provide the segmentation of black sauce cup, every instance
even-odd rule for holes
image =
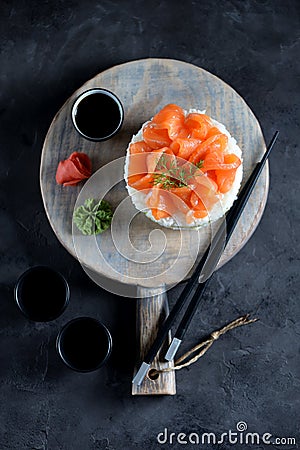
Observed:
[[[30,268],[21,275],[16,283],[14,292],[16,303],[23,314],[30,320],[38,322],[46,322],[54,320],[62,314],[69,303],[70,293],[69,285],[61,273],[47,266],[35,266]]]
[[[56,347],[59,355],[64,363],[70,368],[78,372],[91,372],[100,368],[107,360],[111,354],[112,346],[112,340],[111,335],[107,328],[97,319],[89,317],[80,317],[72,320],[65,325],[58,334],[56,342]]]
[[[75,128],[82,137],[92,141],[104,141],[113,137],[121,128],[124,118],[124,111],[122,103],[114,93],[108,90],[100,88],[94,88],[81,93],[72,106],[71,115],[72,121]]]

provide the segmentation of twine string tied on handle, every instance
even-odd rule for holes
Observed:
[[[256,322],[259,318],[249,319],[250,315],[246,314],[231,322],[226,325],[220,329],[213,332],[210,335],[207,339],[201,342],[188,351],[178,359],[175,362],[174,367],[170,367],[163,369],[154,369],[157,373],[168,372],[174,370],[179,370],[185,367],[187,367],[199,360],[209,349],[213,344],[220,337],[229,331],[240,326],[241,326]],[[195,356],[191,355],[195,354]]]

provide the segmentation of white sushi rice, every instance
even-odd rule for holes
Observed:
[[[187,224],[184,215],[180,213],[175,217],[170,217],[157,220],[153,217],[151,210],[147,205],[147,194],[131,187],[127,183],[130,154],[129,149],[131,144],[143,140],[143,127],[151,121],[146,121],[136,135],[133,136],[127,148],[124,171],[124,177],[126,181],[127,190],[135,207],[140,211],[144,212],[148,218],[161,225],[168,228],[177,229],[191,228],[198,229],[210,223],[214,222],[224,215],[231,207],[236,199],[241,185],[243,174],[242,164],[237,168],[235,179],[231,188],[227,193],[223,194],[219,193],[218,195],[220,202],[216,203],[206,217],[198,219],[194,219],[190,224]],[[216,120],[211,118],[213,125],[219,129],[221,133],[225,134],[228,138],[228,144],[226,153],[235,153],[242,161],[242,152],[234,138],[230,134],[224,125]],[[191,109],[187,111],[184,110],[185,115],[192,113],[196,113],[205,114],[205,110],[201,111],[196,109]]]

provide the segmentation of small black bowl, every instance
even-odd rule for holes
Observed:
[[[69,285],[61,273],[47,266],[34,266],[25,271],[19,278],[16,284],[14,293],[17,304],[23,314],[30,320],[38,322],[47,322],[55,319],[61,315],[69,303],[70,293]]]
[[[108,90],[100,88],[93,88],[81,93],[75,101],[72,107],[71,114],[72,121],[75,128],[82,137],[92,141],[104,141],[113,137],[120,129],[123,123],[124,117],[124,110],[121,102],[117,96],[112,92]]]
[[[70,321],[62,328],[57,337],[56,346],[58,353],[64,363],[70,368],[79,372],[91,372],[100,368],[107,360],[111,354],[112,346],[112,340],[111,335],[107,328],[97,319],[89,317],[79,317]]]

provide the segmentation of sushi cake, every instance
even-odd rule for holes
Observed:
[[[143,124],[140,130],[132,138],[127,148],[124,175],[128,192],[136,208],[145,213],[147,217],[165,227],[176,229],[193,228],[197,229],[217,220],[229,210],[237,196],[242,180],[242,153],[235,140],[230,134],[224,125],[207,115],[202,111],[194,109],[186,110],[175,104],[169,104],[164,107],[150,120]]]

